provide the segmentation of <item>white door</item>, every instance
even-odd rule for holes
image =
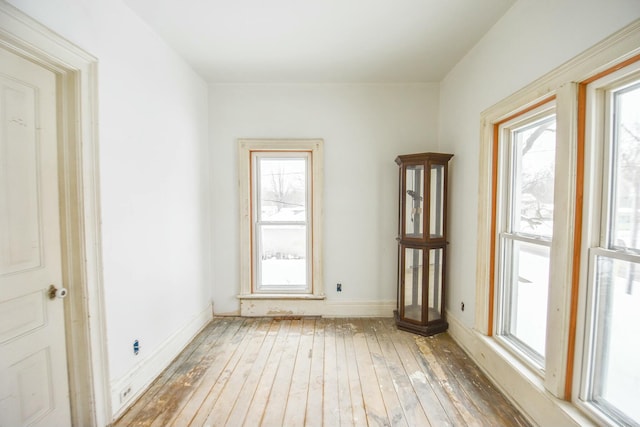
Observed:
[[[0,48],[0,314],[0,427],[31,426],[67,426],[71,425],[65,339],[63,302],[62,298],[49,299],[48,290],[51,284],[62,289],[57,159],[56,104],[56,79],[54,73]]]

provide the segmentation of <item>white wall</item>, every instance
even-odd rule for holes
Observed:
[[[449,291],[447,305],[450,314],[456,317],[467,327],[473,327],[475,304],[475,277],[477,222],[478,164],[480,133],[480,113],[583,51],[640,16],[640,0],[519,0],[490,31],[454,68],[441,83],[439,134],[439,148],[443,151],[454,153],[456,162],[451,167],[450,213]],[[460,311],[460,302],[465,302],[465,312]]]
[[[389,302],[396,299],[397,165],[393,162],[397,155],[436,149],[438,84],[406,85],[336,85],[301,84],[297,85],[210,85],[210,138],[212,146],[214,249],[214,309],[217,314],[238,313],[239,284],[237,138],[324,138],[324,273],[327,302],[346,303],[357,301]],[[336,293],[336,282],[342,283],[344,292]]]
[[[12,4],[99,59],[99,134],[104,282],[108,357],[113,399],[113,413],[120,409],[119,393],[122,386],[132,384],[133,395],[152,379],[210,316],[209,227],[206,201],[209,194],[207,164],[207,85],[171,49],[119,0],[11,0]],[[141,343],[141,353],[135,357],[131,346],[137,338]]]

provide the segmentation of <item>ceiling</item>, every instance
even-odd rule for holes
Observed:
[[[218,83],[379,83],[439,82],[446,74],[507,10],[516,0],[161,0],[123,0],[173,47],[206,81]]]

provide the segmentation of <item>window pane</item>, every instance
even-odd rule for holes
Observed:
[[[540,358],[544,358],[545,352],[548,286],[549,276],[550,247],[528,243],[510,239],[504,239],[505,245],[506,259],[511,261],[505,271],[506,292],[503,325],[505,334],[514,337],[519,341],[524,344]]]
[[[404,222],[406,228],[404,233],[408,236],[418,238],[422,237],[423,231],[422,227],[423,221],[423,207],[424,199],[423,195],[424,191],[424,168],[421,164],[414,166],[407,166],[405,178],[406,192],[411,197],[406,197],[406,202],[405,211],[407,217]]]
[[[442,301],[441,286],[443,278],[443,249],[441,248],[429,250],[429,277],[428,314],[428,321],[439,320],[442,316],[441,311]]]
[[[430,237],[434,238],[443,237],[443,216],[444,208],[443,204],[444,192],[444,165],[432,165],[431,168],[430,184],[431,190],[430,213]]]
[[[613,406],[635,422],[640,424],[640,407],[637,393],[640,388],[640,340],[640,276],[640,264],[601,256],[596,258],[596,296],[597,300],[596,337],[596,351],[594,371],[593,398],[595,402],[607,406]]]
[[[261,221],[299,221],[306,222],[306,158],[259,158],[259,180],[260,184],[259,193],[259,212]]]
[[[422,304],[423,256],[423,249],[405,248],[405,254],[404,285],[404,317],[415,321],[422,322]]]
[[[512,169],[512,204],[511,211],[512,231],[533,235],[552,237],[553,220],[554,175],[556,134],[555,129],[555,115],[527,126],[512,131],[513,150]]]
[[[612,199],[612,225],[610,247],[620,247],[640,250],[639,230],[640,212],[640,83],[636,85],[613,94],[613,138],[612,145],[614,157]]]
[[[258,286],[262,288],[269,287],[301,287],[306,288],[307,280],[307,256],[306,227],[295,225],[261,225],[260,230],[260,248],[259,265],[261,282]]]

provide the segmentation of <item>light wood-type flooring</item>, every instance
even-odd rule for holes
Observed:
[[[506,399],[446,333],[425,337],[397,330],[391,318],[365,318],[333,319],[313,318],[291,319],[221,317],[213,320],[176,359],[114,426],[328,426],[529,426],[528,422]]]

